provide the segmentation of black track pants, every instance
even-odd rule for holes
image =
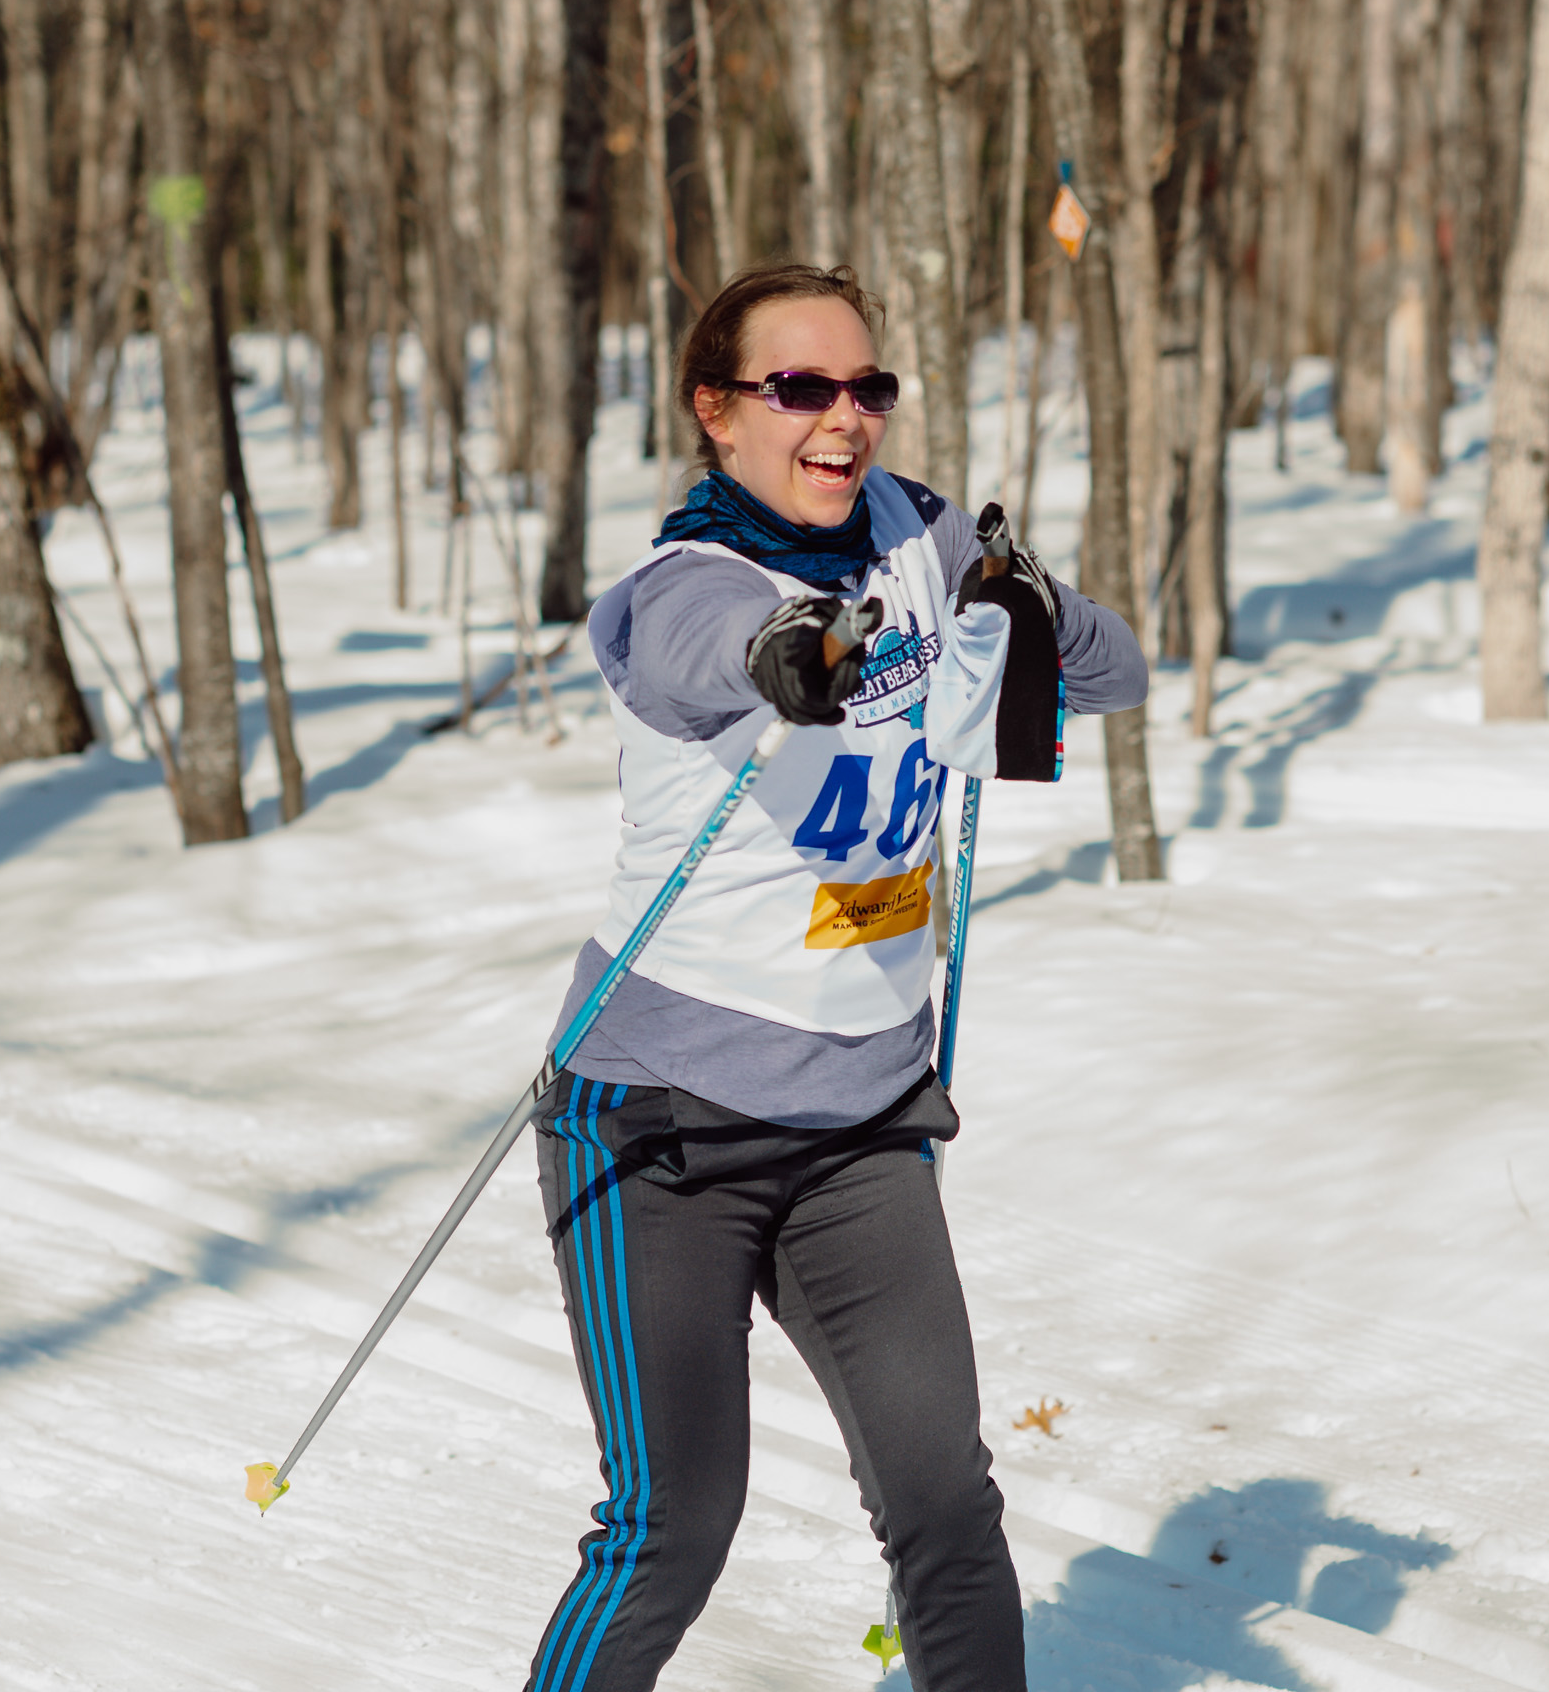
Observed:
[[[1020,1595],[1000,1524],[1002,1504],[979,1433],[977,1381],[966,1313],[924,1136],[956,1133],[950,1105],[930,1075],[875,1121],[826,1136],[754,1123],[675,1090],[599,1084],[562,1071],[537,1121],[540,1178],[577,1359],[597,1431],[608,1497],[593,1512],[598,1527],[581,1542],[581,1566],[543,1634],[527,1692],[649,1692],[721,1572],[745,1499],[749,1459],[748,1338],[755,1292],[794,1342],[828,1399],[852,1458],[852,1471],[894,1574],[906,1660],[916,1692],[1025,1692]]]

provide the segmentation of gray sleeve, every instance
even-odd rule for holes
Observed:
[[[1146,700],[1150,675],[1142,649],[1124,618],[1056,580],[1060,606],[1056,637],[1064,674],[1067,710],[1077,714],[1107,714],[1138,706]]]
[[[1149,675],[1144,655],[1128,624],[1117,614],[1056,581],[1060,610],[1055,634],[1064,671],[1067,709],[1078,714],[1105,714],[1141,705],[1148,693]],[[974,517],[921,485],[895,478],[917,500],[942,563],[949,606],[953,602],[964,575],[983,555]]]
[[[763,701],[744,668],[747,645],[757,628],[781,600],[776,588],[747,564],[715,556],[683,552],[642,573],[633,590],[627,656],[630,710],[650,727],[681,740],[709,740]]]
[[[949,601],[953,600],[968,569],[982,558],[983,550],[978,538],[975,519],[949,501],[937,499],[937,508],[929,514],[927,525],[942,563],[946,591]]]

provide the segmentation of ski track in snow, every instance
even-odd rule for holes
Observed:
[[[1400,518],[1376,481],[1343,477],[1311,363],[1300,371],[1292,476],[1275,474],[1268,430],[1233,438],[1233,573],[1240,657],[1223,662],[1216,739],[1187,738],[1187,676],[1164,666],[1153,689],[1153,771],[1170,881],[1112,886],[1098,724],[1071,722],[1064,782],[987,794],[956,1097],[965,1129],[947,1156],[945,1195],[979,1347],[986,1428],[1025,1563],[1030,1684],[1047,1692],[1167,1692],[1323,1684],[1260,1617],[1308,1611],[1520,1688],[1549,1686],[1549,1156],[1543,1145],[1549,731],[1479,722],[1471,551],[1482,485],[1487,399],[1466,372],[1430,514]],[[557,666],[567,741],[550,749],[503,704],[466,737],[417,729],[457,700],[456,626],[436,609],[445,539],[438,499],[414,483],[415,609],[390,611],[387,527],[326,537],[314,442],[299,464],[272,392],[274,347],[255,340],[246,432],[271,549],[313,809],[281,832],[245,582],[231,577],[256,840],[181,853],[166,802],[110,697],[94,700],[117,740],[80,758],[0,770],[0,1590],[0,1686],[63,1692],[518,1687],[599,1485],[524,1140],[260,1525],[240,1494],[241,1464],[283,1453],[534,1068],[577,947],[599,917],[616,834],[615,747],[582,641]],[[748,1507],[725,1577],[661,1682],[664,1692],[771,1692],[879,1681],[858,1640],[880,1615],[883,1575],[830,1417],[785,1339],[760,1315],[753,1336],[755,1458]],[[100,465],[154,653],[173,653],[155,368],[136,348]],[[594,580],[608,581],[650,537],[654,480],[629,401],[606,407],[595,449]],[[1055,392],[1039,487],[1039,547],[1069,579],[1086,477],[1075,417]],[[128,675],[99,545],[82,513],[63,513],[48,542],[54,580]],[[489,675],[509,643],[509,585],[482,525],[476,561],[475,666]],[[976,370],[974,503],[996,493],[999,352],[988,345]],[[1119,1583],[1090,1541],[1152,1560],[1156,1590]],[[364,443],[367,509],[386,511],[381,430]],[[1067,1406],[1050,1436],[1012,1422],[1045,1398]]]

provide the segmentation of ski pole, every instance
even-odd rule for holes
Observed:
[[[347,1390],[527,1124],[539,1100],[591,1030],[631,966],[657,930],[763,770],[790,734],[793,724],[777,716],[760,734],[752,751],[627,940],[560,1037],[521,1100],[516,1105],[323,1400],[282,1464],[258,1463],[247,1466],[246,1498],[258,1504],[262,1515],[289,1487],[288,1475]],[[831,668],[881,622],[880,604],[870,600],[854,602],[843,611],[823,636],[824,659]]]
[[[950,1091],[954,1071],[956,1038],[959,1016],[980,798],[983,786],[980,778],[968,776],[965,781],[959,828],[948,939],[948,951],[936,1067],[943,1090]],[[944,1179],[945,1141],[931,1140],[938,1190]]]
[[[982,782],[977,776],[966,777],[959,830],[948,943],[948,955],[936,1069],[943,1088],[950,1092],[954,1069],[956,1040]],[[976,523],[976,534],[983,549],[982,570],[985,577],[1004,576],[1010,569],[1011,538],[1009,525],[1001,506],[992,502],[984,507]],[[934,1141],[938,1187],[943,1173],[944,1143]]]
[[[950,1091],[954,1070],[955,1050],[973,875],[979,808],[982,786],[981,778],[969,776],[965,781],[958,837],[941,1026],[936,1067],[943,1089]]]

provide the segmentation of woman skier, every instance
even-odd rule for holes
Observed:
[[[952,1139],[958,1119],[931,1066],[937,816],[948,767],[1023,780],[1057,776],[1062,711],[1115,711],[1144,701],[1147,666],[1125,621],[1049,578],[1030,553],[1013,553],[1010,573],[986,576],[972,518],[925,487],[875,468],[898,378],[879,369],[874,338],[882,310],[848,270],[782,264],[735,277],[698,320],[681,353],[678,399],[696,426],[703,477],[647,556],[594,606],[588,629],[620,735],[624,831],[606,921],[582,951],[558,1027],[568,1023],[775,712],[803,727],[790,737],[540,1107],[536,1120],[541,1185],[579,1368],[594,1419],[608,1493],[535,1656],[527,1692],[648,1692],[719,1577],[744,1504],[749,1465],[748,1338],[755,1294],[794,1342],[832,1407],[893,1580],[907,1665],[917,1692],[1025,1692],[1020,1599],[984,1445],[970,1332],[932,1166],[931,1141]],[[863,649],[826,665],[822,637],[846,603],[875,599],[882,621]]]

